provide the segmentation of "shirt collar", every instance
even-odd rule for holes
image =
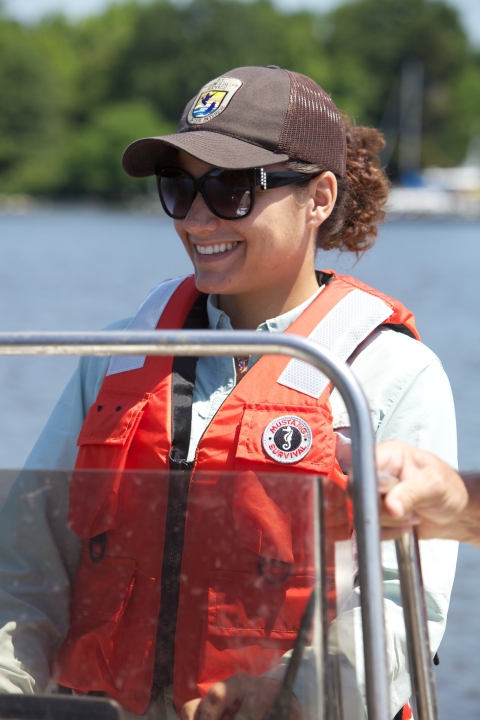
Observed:
[[[325,286],[321,286],[313,295],[300,305],[281,315],[271,319],[266,320],[257,327],[257,331],[284,332],[303,312],[315,299]],[[218,295],[209,295],[207,302],[207,310],[210,328],[215,330],[220,329],[231,330],[232,326],[229,317],[218,306]]]

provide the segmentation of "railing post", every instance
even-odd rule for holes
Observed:
[[[407,649],[412,690],[413,712],[415,720],[438,720],[438,711],[433,664],[430,649],[428,632],[427,615],[423,585],[418,540],[414,531],[410,531],[395,541],[406,633]]]

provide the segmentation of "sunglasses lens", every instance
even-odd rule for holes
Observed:
[[[248,171],[242,170],[234,170],[216,169],[204,178],[203,190],[212,210],[220,216],[226,219],[235,219],[243,217],[250,211],[252,203],[252,185]]]
[[[195,193],[192,180],[187,174],[182,171],[175,168],[168,168],[161,171],[157,176],[157,184],[159,195],[165,210],[169,216],[175,219],[184,219],[186,216],[192,204]]]

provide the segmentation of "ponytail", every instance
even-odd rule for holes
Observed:
[[[318,230],[317,247],[324,250],[336,249],[353,252],[358,256],[374,244],[378,231],[378,223],[384,220],[386,213],[385,208],[388,196],[389,183],[385,171],[381,168],[379,154],[385,144],[383,136],[379,131],[373,128],[358,126],[347,116],[342,115],[345,126],[347,145],[347,165],[345,177],[337,177],[338,192],[336,204],[331,214]],[[316,175],[326,169],[295,161],[287,161],[287,168],[301,172]]]

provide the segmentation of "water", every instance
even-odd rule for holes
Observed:
[[[190,272],[190,263],[169,222],[163,216],[73,209],[45,210],[26,216],[0,216],[0,330],[96,330],[119,318],[131,316],[150,288],[161,280]],[[415,313],[422,338],[439,356],[452,382],[458,421],[460,467],[480,469],[480,339],[478,316],[480,309],[480,284],[477,277],[480,266],[480,223],[442,222],[400,222],[384,225],[376,246],[361,260],[330,254],[320,258],[317,266],[347,272],[404,302]],[[480,550],[464,547],[461,551],[446,635],[439,652],[441,664],[435,669],[442,719],[476,720],[480,715],[480,687],[477,679],[480,660]],[[24,358],[0,358],[0,390],[2,399],[0,417],[0,467],[21,467],[77,361],[71,358]]]

